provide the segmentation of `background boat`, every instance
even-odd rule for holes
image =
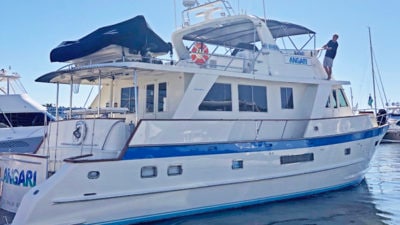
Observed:
[[[46,108],[30,98],[20,81],[20,74],[13,72],[9,72],[2,68],[0,71],[0,152],[34,152],[39,146],[45,134],[45,128],[49,122],[53,120],[52,116],[46,112]]]

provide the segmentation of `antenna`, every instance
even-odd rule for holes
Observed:
[[[176,0],[174,0],[174,29],[177,29],[177,20],[176,5]]]
[[[263,0],[263,9],[264,15],[265,23],[267,23],[266,13],[265,0]]]

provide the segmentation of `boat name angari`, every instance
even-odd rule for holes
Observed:
[[[3,178],[4,177],[3,181],[6,183],[12,184],[17,186],[32,187],[36,186],[36,177],[37,171],[28,170],[24,170],[18,171],[18,169],[6,168],[5,167],[4,174]]]
[[[308,63],[307,58],[297,57],[290,57],[289,59],[289,63],[291,64],[295,64],[308,65]]]

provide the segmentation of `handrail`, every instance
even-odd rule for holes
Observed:
[[[214,59],[220,58],[225,59],[223,58],[228,59],[227,62],[216,64],[205,63],[204,65],[206,65],[208,69],[213,69],[217,70],[226,71],[230,69],[239,71],[243,72],[243,63],[247,60],[253,62],[254,59],[249,58],[245,58],[234,56],[225,55],[219,54],[212,54],[196,53],[199,54],[206,55],[210,58],[206,61],[209,62]],[[183,62],[198,66],[199,65],[195,64],[192,60],[188,59],[182,59],[177,62],[177,66],[181,62]],[[242,62],[240,66],[230,66],[234,61]]]
[[[125,123],[121,120],[117,120],[119,121],[114,122],[111,126],[107,133],[105,139],[104,137],[104,141],[101,147],[101,150],[104,150],[104,147],[106,143],[107,142],[111,132],[115,126],[119,123]]]

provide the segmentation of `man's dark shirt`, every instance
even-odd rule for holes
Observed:
[[[331,40],[327,43],[327,47],[332,49],[327,49],[326,52],[325,56],[333,59],[335,58],[338,46],[338,43]]]

